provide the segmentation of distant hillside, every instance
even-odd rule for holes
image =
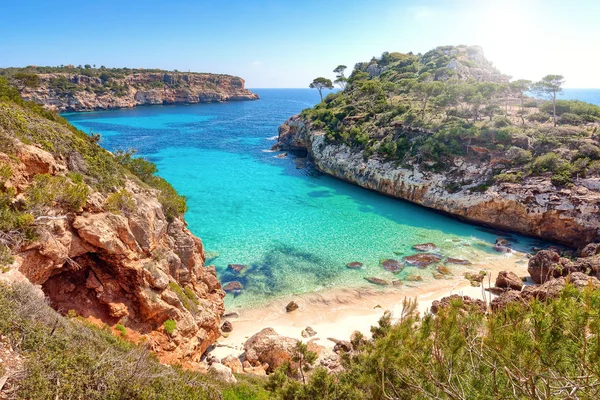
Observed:
[[[327,97],[313,108],[305,110],[280,127],[278,149],[305,149],[321,171],[379,192],[404,199],[472,221],[578,246],[599,238],[600,214],[600,107],[579,101],[561,100],[556,101],[556,124],[553,123],[554,102],[525,97],[532,82],[510,81],[484,57],[481,47],[443,46],[423,54],[383,53],[381,57],[357,64],[351,74],[338,80],[344,89]]]
[[[82,67],[65,66],[57,67],[42,67],[30,66],[23,68],[12,68],[0,69],[0,76],[4,76],[17,88],[24,99],[33,101],[56,111],[83,111],[99,109],[127,108],[143,105],[216,102],[259,99],[257,95],[244,88],[244,80],[236,76],[214,74],[171,71],[118,68],[95,68],[88,65]]]

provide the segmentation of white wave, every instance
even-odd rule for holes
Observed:
[[[278,135],[274,135],[276,136],[268,137],[267,140],[276,140],[278,139]]]

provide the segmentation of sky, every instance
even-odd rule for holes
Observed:
[[[348,65],[350,71],[355,63],[368,60],[386,51],[423,53],[440,45],[482,45],[486,56],[500,71],[517,79],[538,80],[546,74],[563,74],[566,80],[565,87],[584,88],[600,88],[600,0],[409,0],[345,0],[224,0],[216,1],[186,0],[118,0],[0,0],[2,4],[0,15],[0,67],[33,65],[92,64],[110,67],[155,68],[231,74],[244,78],[248,88],[287,87],[306,87],[316,76],[334,77],[333,69],[340,64]]]

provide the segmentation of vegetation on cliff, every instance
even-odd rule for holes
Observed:
[[[526,97],[527,90],[543,90],[553,96],[560,90],[561,79],[555,79],[552,88],[544,84],[544,80],[535,85],[523,80],[511,82],[487,61],[479,47],[448,46],[436,48],[424,54],[383,53],[381,57],[357,64],[348,79],[336,69],[344,89],[328,96],[319,104],[302,112],[301,116],[312,123],[313,128],[325,130],[328,143],[346,144],[357,151],[363,151],[364,158],[377,157],[403,165],[416,164],[433,171],[441,171],[454,163],[456,158],[471,160],[486,160],[496,165],[488,183],[507,181],[516,182],[528,176],[550,174],[555,185],[566,185],[576,177],[594,177],[600,175],[600,154],[598,126],[600,107],[579,101],[557,100],[555,105],[557,126],[553,126],[554,102]]]

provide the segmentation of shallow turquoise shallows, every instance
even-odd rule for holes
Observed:
[[[219,255],[208,262],[215,265],[223,282],[238,280],[244,285],[244,291],[236,296],[229,294],[226,300],[228,306],[254,306],[276,296],[303,293],[333,287],[369,285],[363,278],[372,275],[388,279],[404,278],[407,274],[427,272],[409,267],[396,277],[379,266],[380,259],[402,257],[413,253],[412,244],[434,242],[444,256],[472,257],[475,248],[484,256],[494,254],[490,247],[498,234],[469,225],[405,202],[385,197],[321,174],[311,169],[296,169],[293,157],[279,158],[268,149],[275,143],[278,126],[290,116],[316,103],[319,94],[308,89],[257,89],[262,100],[219,104],[140,107],[126,110],[69,114],[65,115],[77,128],[102,134],[102,145],[111,150],[133,148],[157,164],[161,175],[188,198],[189,211],[186,216],[190,229],[202,239],[209,255]],[[510,236],[517,248],[528,251],[534,243],[528,238]],[[247,269],[239,276],[226,268],[230,263],[247,264]],[[346,269],[346,264],[354,261],[365,263],[363,270]]]

